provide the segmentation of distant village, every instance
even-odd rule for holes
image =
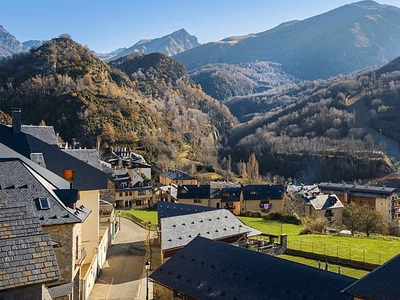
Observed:
[[[152,168],[141,155],[119,147],[100,160],[97,150],[60,146],[54,127],[25,125],[21,123],[21,109],[13,111],[12,126],[0,124],[0,299],[88,299],[98,276],[106,261],[109,249],[119,231],[121,209],[155,209],[159,213],[155,242],[160,254],[160,265],[149,275],[153,285],[151,299],[317,299],[397,299],[398,295],[385,287],[389,282],[393,282],[392,271],[400,266],[400,258],[396,257],[360,280],[277,258],[277,254],[285,253],[287,242],[285,233],[279,236],[261,232],[242,223],[236,216],[249,212],[285,214],[292,200],[300,204],[296,212],[301,217],[321,217],[331,224],[342,219],[342,211],[347,203],[366,206],[383,214],[388,224],[400,220],[399,198],[395,188],[370,186],[357,184],[323,182],[309,185],[299,184],[240,184],[227,181],[212,181],[204,185],[187,173],[179,170],[169,170],[159,175],[157,186],[152,186]],[[263,242],[256,238],[262,236]]]

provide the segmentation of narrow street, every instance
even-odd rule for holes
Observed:
[[[90,300],[123,300],[146,299],[141,296],[145,287],[139,286],[145,284],[145,279],[143,279],[143,274],[146,250],[146,240],[149,232],[128,219],[121,218],[121,224],[120,231],[117,235],[113,245],[110,247],[108,257],[102,270],[93,288],[89,297]]]

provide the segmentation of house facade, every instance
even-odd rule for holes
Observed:
[[[182,171],[170,169],[170,170],[159,175],[159,180],[161,185],[168,185],[172,184],[179,185],[197,185],[198,183],[197,179],[193,177],[187,173]]]
[[[342,203],[348,203],[352,202],[361,206],[367,206],[380,212],[386,219],[388,223],[397,219],[400,215],[400,208],[398,205],[398,196],[395,192],[396,188],[382,187],[352,184],[330,183],[323,182],[318,185],[322,193],[326,194],[335,193]]]

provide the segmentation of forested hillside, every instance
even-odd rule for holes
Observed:
[[[399,110],[400,73],[398,59],[385,66],[375,71],[368,71],[346,76],[339,76],[325,81],[321,80],[303,83],[295,87],[276,88],[260,94],[233,98],[225,103],[239,119],[246,122],[234,127],[231,131],[229,145],[221,155],[226,158],[229,153],[234,164],[255,153],[260,164],[260,168],[264,174],[270,173],[293,177],[309,182],[324,180],[354,180],[372,178],[394,171],[383,155],[387,145],[374,139],[367,129],[371,128],[398,141],[400,137]],[[362,128],[357,120],[361,118],[366,119],[368,128]],[[352,105],[356,100],[360,104],[356,107]]]
[[[220,100],[225,100],[231,97],[252,94],[265,91],[271,88],[289,84],[296,82],[295,78],[282,71],[280,64],[269,62],[258,62],[253,62],[234,65],[232,64],[209,64],[190,72],[189,73],[194,82],[201,85],[202,89],[208,94],[214,98]]]
[[[85,48],[67,37],[61,37],[47,42],[42,46],[27,53],[2,61],[0,67],[0,110],[10,115],[11,107],[23,107],[23,123],[28,124],[44,124],[53,125],[62,138],[68,141],[75,137],[81,146],[95,146],[100,143],[103,149],[117,145],[122,145],[143,152],[150,162],[167,161],[171,164],[179,161],[178,156],[185,148],[187,157],[202,161],[215,162],[218,143],[224,137],[225,133],[236,121],[225,106],[202,92],[189,78],[183,67],[170,59],[159,55],[134,59],[135,70],[127,74],[99,60]],[[118,64],[121,69],[132,60],[125,58]]]

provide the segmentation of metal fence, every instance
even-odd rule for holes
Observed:
[[[293,241],[294,240],[288,242],[288,249],[291,249],[300,251],[307,252],[330,257],[341,259],[356,261],[364,263],[375,264],[380,265],[389,259],[388,254],[377,251],[368,250],[364,248],[356,247],[349,247],[338,245],[327,244],[318,242],[312,242],[303,240],[299,240]]]

